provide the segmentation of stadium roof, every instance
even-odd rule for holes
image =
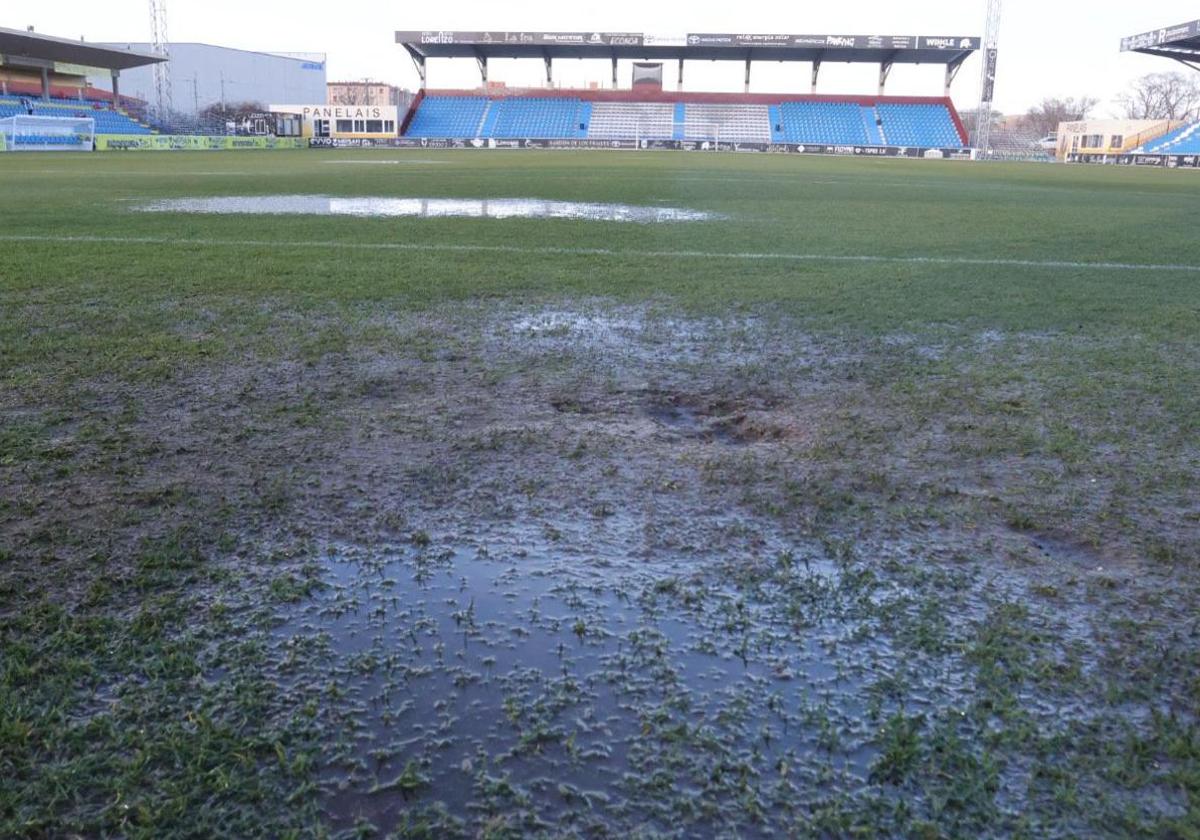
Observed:
[[[1124,38],[1121,42],[1121,50],[1172,58],[1199,69],[1193,62],[1200,62],[1200,21],[1194,21]]]
[[[958,65],[981,46],[980,38],[963,36],[904,36],[700,33],[680,34],[461,31],[396,31],[396,39],[417,61],[429,58],[543,58],[652,59],[882,63]]]
[[[55,64],[66,64],[120,71],[164,61],[163,57],[146,53],[115,49],[74,40],[54,37],[21,30],[0,28],[0,55],[5,63],[32,66],[47,66]]]

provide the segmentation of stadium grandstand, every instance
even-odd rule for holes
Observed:
[[[144,113],[145,103],[120,95],[121,72],[161,62],[162,57],[132,50],[122,50],[39,34],[31,31],[0,28],[0,124],[6,145],[11,148],[79,148],[80,126],[87,124],[91,135],[149,135],[152,130],[136,115]],[[102,71],[111,81],[111,90],[100,90],[89,85],[87,77]]]
[[[624,33],[396,32],[396,40],[412,57],[423,85],[402,125],[403,138],[417,145],[507,141],[529,145],[673,147],[755,148],[803,151],[849,151],[856,154],[957,155],[968,153],[969,137],[948,94],[963,62],[980,47],[979,38],[958,36],[877,36],[688,34],[669,37]],[[754,61],[804,62],[812,65],[810,93],[789,95],[750,93],[751,72]],[[742,94],[683,92],[686,61],[738,61],[745,65],[745,88]],[[821,66],[828,62],[871,64],[879,67],[878,88],[873,95],[833,95],[816,93]],[[565,90],[552,88],[555,59],[603,58],[612,61],[612,90]],[[498,92],[489,87],[488,64],[492,58],[531,58],[545,62],[547,89]],[[889,75],[896,64],[937,64],[945,67],[945,84],[940,96],[896,97],[885,94]],[[478,63],[483,87],[478,91],[426,89],[427,63],[431,58],[470,58]],[[620,60],[635,61],[631,88],[618,90],[617,68]],[[678,91],[663,90],[663,66],[667,60],[678,64]]]
[[[1193,114],[1183,122],[1161,120],[1155,127],[1124,143],[1114,143],[1113,139],[1122,140],[1121,136],[1106,138],[1086,124],[1080,127],[1078,133],[1097,142],[1097,147],[1085,148],[1067,147],[1065,135],[1059,138],[1064,145],[1063,157],[1068,160],[1084,162],[1088,161],[1130,163],[1145,165],[1200,167],[1200,115]],[[1200,71],[1200,19],[1135,35],[1121,39],[1121,51],[1172,59],[1190,69]]]

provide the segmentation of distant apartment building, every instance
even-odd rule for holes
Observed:
[[[414,96],[411,92],[386,83],[367,80],[357,81],[328,82],[327,87],[327,95],[326,104],[344,106],[393,106],[405,111]]]

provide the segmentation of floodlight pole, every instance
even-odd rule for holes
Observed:
[[[169,61],[169,42],[167,26],[166,0],[149,0],[151,21],[152,53],[165,60],[154,64],[152,71],[157,101],[158,119],[162,121],[167,119],[173,107]]]
[[[980,98],[977,114],[975,146],[979,154],[986,159],[990,149],[991,113],[993,104],[1002,0],[987,0],[987,18],[985,28]]]

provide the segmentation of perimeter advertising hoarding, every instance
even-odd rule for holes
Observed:
[[[420,44],[515,44],[541,46],[727,47],[732,48],[761,47],[806,49],[911,50],[976,50],[982,44],[979,38],[964,36],[887,36],[879,35],[703,33],[673,34],[605,33],[440,31],[401,31],[396,33],[396,42]]]
[[[95,148],[99,151],[173,151],[200,150],[263,149],[301,149],[306,145],[301,138],[287,138],[231,136],[155,135],[95,135]]]
[[[1128,37],[1121,39],[1121,51],[1129,51],[1155,47],[1186,39],[1200,37],[1200,21],[1190,22]]]
[[[683,151],[723,151],[761,153],[810,154],[845,156],[969,159],[972,151],[966,148],[887,147],[854,145],[737,143],[726,142],[665,140],[511,139],[418,138],[364,139],[312,138],[309,143],[312,148],[371,148],[536,149],[678,150]]]
[[[1151,166],[1165,168],[1195,168],[1200,169],[1200,155],[1158,155],[1136,154],[1113,155],[1069,154],[1065,159],[1069,163],[1113,164],[1131,166]]]

